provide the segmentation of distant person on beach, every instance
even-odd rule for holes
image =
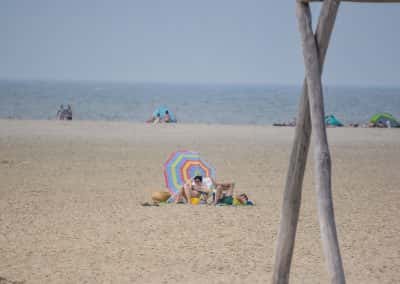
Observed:
[[[385,128],[387,127],[386,123],[379,121],[375,122],[377,123],[372,122],[371,121],[368,125],[369,128]]]
[[[61,104],[60,107],[57,112],[57,119],[60,120],[64,120],[64,112],[65,110],[63,104]]]
[[[72,120],[72,109],[70,105],[68,104],[67,108],[65,112],[65,116],[66,120]]]
[[[296,126],[296,118],[293,118],[292,121],[280,123],[273,123],[273,126],[288,126],[292,127]]]
[[[168,110],[166,110],[165,113],[165,115],[163,119],[163,122],[167,123],[171,122],[171,118]]]
[[[162,121],[160,113],[157,113],[157,115],[154,120],[153,123],[154,124],[161,123]]]
[[[60,107],[57,112],[57,119],[60,120],[72,120],[72,109],[70,105],[68,104],[67,108],[64,108],[64,105],[62,104],[61,103]]]

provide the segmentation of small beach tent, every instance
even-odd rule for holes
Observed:
[[[370,122],[375,123],[373,124],[381,123],[385,125],[387,125],[389,121],[391,127],[400,127],[400,124],[391,114],[387,113],[377,113],[371,117]]]
[[[166,111],[168,111],[171,119],[170,123],[171,122],[176,123],[177,121],[175,115],[165,106],[161,106],[154,110],[153,115],[155,117],[158,115],[156,114],[160,114],[161,119],[163,119],[165,115]]]
[[[329,115],[325,116],[325,124],[331,126],[343,126],[343,125],[335,116],[331,114],[332,115]]]

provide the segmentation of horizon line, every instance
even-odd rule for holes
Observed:
[[[209,86],[213,85],[222,86],[281,86],[302,87],[303,81],[299,82],[298,84],[291,82],[283,83],[285,82],[238,82],[240,81],[232,82],[221,81],[217,82],[210,82],[200,81],[196,82],[172,81],[144,81],[127,80],[121,79],[122,80],[102,79],[75,79],[53,78],[12,78],[0,77],[0,82],[4,81],[15,82],[53,82],[76,83],[94,83],[125,84],[138,84],[171,85],[179,85],[183,86],[186,85]],[[330,83],[323,83],[323,87],[360,87],[365,88],[369,87],[392,88],[400,88],[400,84],[394,84],[372,83],[374,84],[356,83],[352,84],[346,83],[338,83],[334,84]]]

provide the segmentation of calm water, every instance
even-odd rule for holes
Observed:
[[[301,86],[267,85],[184,85],[162,84],[109,83],[89,82],[24,81],[0,81],[0,118],[31,119],[54,119],[58,108],[60,104],[71,104],[74,112],[74,120],[112,120],[145,121],[157,106],[162,105],[168,106],[180,122],[189,123],[253,124],[269,124],[291,120],[297,113],[298,104],[301,91]],[[375,112],[391,112],[395,117],[400,118],[400,87],[395,88],[361,87],[328,87],[324,89],[326,114],[332,113],[344,123],[356,122],[361,123],[366,123]]]

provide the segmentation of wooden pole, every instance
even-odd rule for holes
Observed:
[[[311,12],[308,4],[297,2],[297,16],[303,50],[304,61],[309,95],[311,122],[313,131],[312,136],[314,143],[314,159],[316,176],[315,180],[318,199],[318,209],[321,235],[324,252],[326,258],[331,279],[331,283],[345,283],[345,279],[336,230],[331,189],[331,162],[325,126],[323,96],[320,67],[318,55],[318,50],[312,29],[311,20]]]
[[[277,284],[285,284],[289,282],[290,269],[294,246],[301,200],[301,196],[303,180],[309,146],[311,131],[311,124],[309,110],[308,90],[306,78],[304,80],[302,94],[300,101],[298,118],[297,121],[294,141],[290,158],[290,162],[287,174],[286,182],[283,199],[280,224],[275,253],[274,268],[272,283]],[[315,36],[319,49],[319,61],[321,65],[321,72],[322,70],[325,57],[334,25],[340,1],[332,0],[325,0],[321,8],[321,12],[318,23]]]

